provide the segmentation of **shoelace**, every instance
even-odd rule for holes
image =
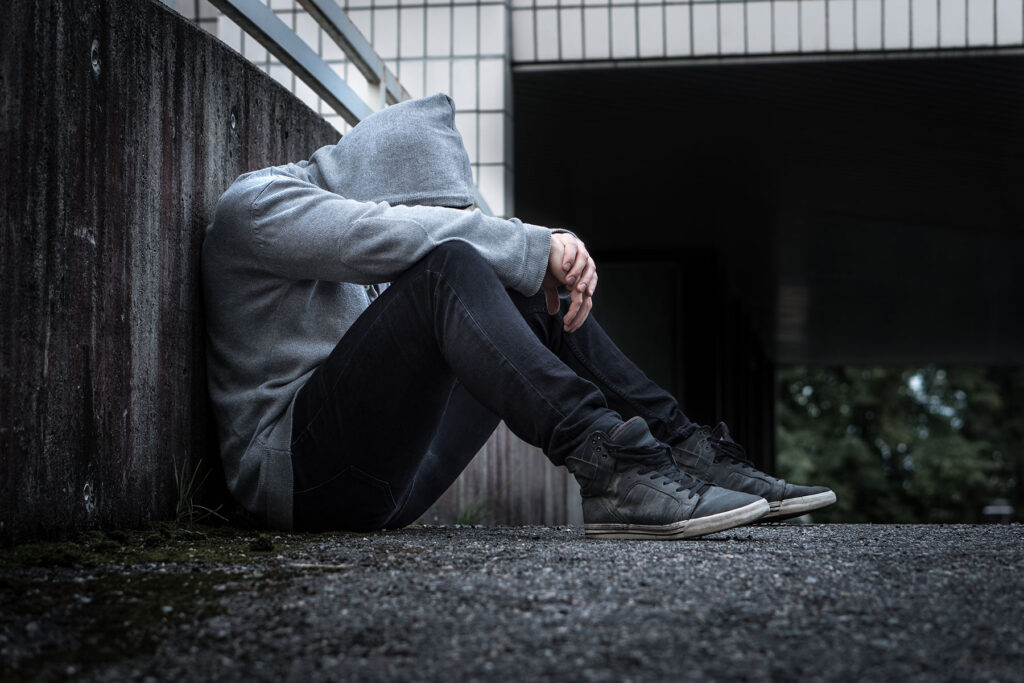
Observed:
[[[649,472],[666,479],[678,485],[677,492],[689,489],[697,494],[701,494],[711,485],[707,482],[696,478],[676,467],[671,457],[671,447],[663,444],[656,446],[633,446],[623,447],[606,441],[605,446],[613,453],[616,459],[634,462],[640,466],[639,474],[645,474]]]
[[[717,462],[724,458],[730,459],[745,468],[756,470],[752,462],[746,455],[744,447],[737,443],[719,438],[715,439],[708,432],[706,439],[711,446],[718,451],[713,461]]]

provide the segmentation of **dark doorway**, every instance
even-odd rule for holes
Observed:
[[[667,384],[700,422],[727,419],[763,464],[770,465],[773,363],[1024,362],[1024,277],[1018,267],[1024,247],[1024,57],[1012,56],[776,62],[565,70],[518,69],[514,74],[516,214],[527,221],[574,230],[594,249],[603,267],[596,314],[645,370]],[[630,290],[644,289],[642,305]],[[645,322],[659,318],[655,331]]]

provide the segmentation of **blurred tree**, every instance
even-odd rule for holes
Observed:
[[[869,367],[795,367],[780,368],[779,422],[777,439],[779,475],[793,481],[826,484],[836,490],[838,504],[815,514],[815,521],[936,522],[982,522],[982,508],[995,497],[1007,498],[1015,508],[1015,519],[1024,519],[1024,500],[1020,483],[1024,477],[1024,368],[991,367],[917,368]]]

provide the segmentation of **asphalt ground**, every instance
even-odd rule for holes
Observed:
[[[1020,681],[1024,676],[1024,530],[1023,526],[761,525],[678,542],[586,540],[577,527],[421,527],[383,533],[261,536],[245,530],[160,528],[155,531],[92,533],[71,544],[24,546],[0,550],[0,678],[7,680],[430,680],[633,680],[925,680]]]

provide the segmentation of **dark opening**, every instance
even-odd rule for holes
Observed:
[[[595,301],[596,315],[645,370],[676,392],[689,413],[704,423],[726,418],[765,466],[772,445],[775,364],[971,362],[987,364],[1024,362],[1024,277],[1017,265],[1024,252],[1024,57],[1010,56],[755,63],[563,70],[520,70],[514,74],[516,214],[525,220],[575,230],[600,258],[601,288]]]

